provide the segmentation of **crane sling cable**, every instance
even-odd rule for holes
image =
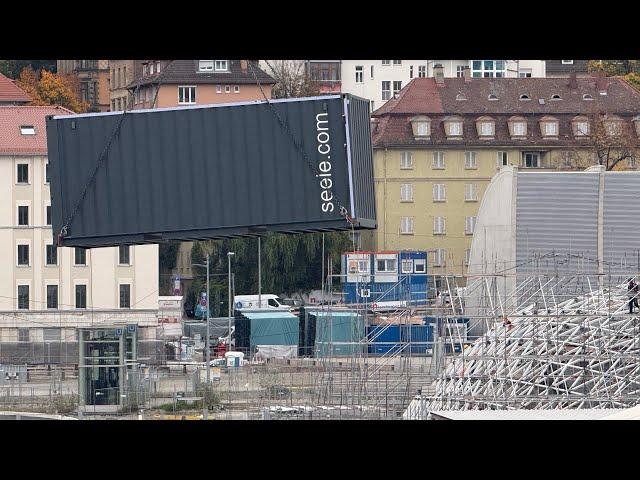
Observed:
[[[81,206],[90,188],[94,183],[100,168],[106,161],[108,153],[113,141],[119,132],[125,117],[129,111],[126,106],[114,128],[103,149],[99,156],[94,169],[90,177],[85,185],[79,198],[57,236],[59,246],[61,238],[67,235],[70,225]],[[152,109],[155,105],[157,100],[160,87],[164,76],[174,60],[170,60],[155,80],[157,83],[156,90],[152,105]],[[135,96],[138,92],[142,83],[141,81],[138,81],[133,94],[135,101]],[[153,85],[153,81],[150,83]]]
[[[316,168],[303,147],[291,130],[288,123],[283,120],[270,100],[264,91],[255,71],[255,68],[251,60],[246,60],[250,70],[266,102],[269,106],[271,111],[275,117],[282,130],[289,136],[295,148],[302,156],[314,175],[318,176],[321,172]],[[333,194],[339,207],[340,215],[345,217],[345,218],[352,228],[354,224],[353,219],[349,214],[348,210],[340,200],[337,194]]]

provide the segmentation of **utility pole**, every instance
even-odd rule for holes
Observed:
[[[231,344],[231,329],[232,307],[231,284],[231,257],[236,254],[233,252],[228,252],[227,257],[228,255],[228,346],[230,352]]]
[[[259,308],[262,308],[261,299],[261,237],[258,237],[258,288],[259,304]]]
[[[207,303],[206,320],[206,337],[205,341],[206,357],[206,389],[205,398],[208,398],[209,390],[211,386],[210,379],[210,303],[210,279],[209,273],[210,255],[207,251],[206,262],[206,267],[207,277],[206,281],[207,287],[207,294],[206,299]],[[203,419],[208,421],[208,404],[203,405]]]

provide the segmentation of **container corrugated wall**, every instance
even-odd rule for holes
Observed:
[[[58,117],[47,120],[47,130],[51,179],[53,229],[56,235],[68,221],[76,204],[80,205],[60,245],[84,247],[156,242],[165,239],[194,239],[257,234],[265,231],[294,232],[352,229],[340,212],[343,205],[355,222],[355,228],[376,228],[369,116],[363,110],[364,100],[337,95],[306,99],[236,104]],[[96,169],[99,157],[113,134],[113,141],[83,201],[82,193]],[[289,125],[292,135],[307,154],[309,162],[298,151],[292,139],[281,127],[272,109]]]
[[[613,272],[640,272],[640,217],[635,210],[640,204],[640,172],[607,172],[605,176],[603,206],[604,217],[603,222],[603,230],[604,274],[609,273],[609,265],[613,264]]]

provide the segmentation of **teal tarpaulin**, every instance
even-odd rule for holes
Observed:
[[[309,312],[316,317],[315,333],[315,348],[317,356],[340,356],[351,355],[364,352],[365,345],[360,343],[365,335],[364,317],[354,312]]]
[[[257,312],[255,313],[247,312],[242,315],[251,321],[250,333],[250,343],[251,349],[257,345],[298,345],[299,337],[299,321],[298,317],[288,312]]]

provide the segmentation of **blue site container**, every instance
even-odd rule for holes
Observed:
[[[433,325],[397,325],[383,326],[377,325],[368,327],[368,336],[369,342],[368,353],[376,355],[392,355],[399,352],[404,343],[409,343],[409,346],[404,346],[403,355],[410,354],[426,354],[431,352],[433,340]]]
[[[399,325],[393,325],[387,326],[376,325],[368,327],[367,333],[369,341],[368,351],[370,354],[381,355],[389,354],[390,355],[397,353],[400,347],[400,330]]]

